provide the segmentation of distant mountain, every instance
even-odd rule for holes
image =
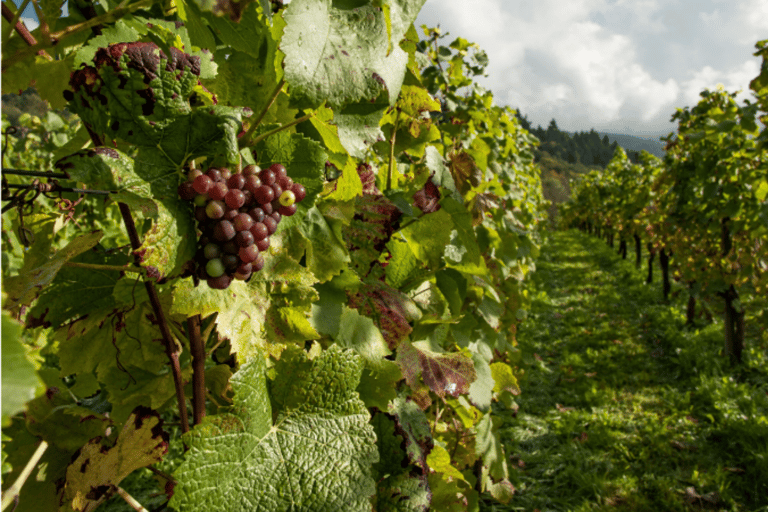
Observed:
[[[654,137],[643,137],[624,134],[615,134],[603,132],[598,132],[601,137],[607,135],[611,143],[616,142],[627,151],[635,151],[639,152],[644,150],[660,158],[664,158],[665,150],[664,152],[665,143],[660,140],[658,136]]]

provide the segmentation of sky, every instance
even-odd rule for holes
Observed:
[[[701,90],[722,85],[730,92],[742,90],[741,99],[750,98],[748,82],[759,73],[760,59],[753,56],[755,42],[768,38],[768,0],[472,0],[427,0],[415,25],[438,26],[450,35],[441,42],[447,45],[457,36],[479,44],[489,57],[488,75],[478,82],[493,92],[497,104],[515,107],[535,125],[546,127],[554,117],[560,129],[573,132],[594,129],[602,132],[630,134],[654,138],[674,130],[674,125],[669,121],[676,108],[696,105]],[[34,19],[24,19],[30,29],[37,25]]]
[[[447,45],[456,37],[462,37],[479,45],[489,56],[488,76],[477,81],[492,91],[497,104],[515,107],[535,125],[547,127],[551,119],[555,119],[560,129],[573,132],[594,129],[603,132],[631,134],[651,138],[667,134],[675,129],[670,119],[676,108],[695,105],[703,88],[715,89],[721,83],[729,92],[744,91],[738,99],[750,98],[749,81],[758,75],[761,59],[753,56],[756,41],[768,38],[768,0],[472,0],[427,0],[415,25],[438,26],[450,35],[440,42]]]

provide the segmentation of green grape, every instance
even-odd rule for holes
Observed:
[[[208,261],[206,265],[206,272],[210,278],[214,278],[218,277],[224,274],[225,270],[225,267],[221,259],[215,258]]]
[[[286,207],[292,205],[296,202],[296,197],[293,191],[289,190],[284,190],[279,198],[279,204]]]

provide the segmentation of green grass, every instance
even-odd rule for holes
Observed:
[[[644,284],[645,272],[624,261],[601,241],[573,231],[549,233],[534,277],[532,311],[519,330],[518,341],[526,366],[517,413],[499,408],[494,411],[505,418],[501,436],[506,444],[512,481],[518,491],[509,505],[485,505],[483,510],[510,511],[684,511],[691,510],[768,511],[768,335],[751,316],[742,368],[732,369],[722,354],[723,333],[716,302],[708,305],[716,316],[712,325],[701,319],[694,327],[685,327],[685,292],[677,287],[671,305],[662,302],[659,278],[651,285]],[[747,305],[755,312],[759,300]]]

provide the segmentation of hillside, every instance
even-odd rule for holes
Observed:
[[[622,134],[615,134],[603,132],[598,132],[601,136],[607,136],[611,143],[616,142],[628,152],[632,151],[638,153],[644,150],[651,154],[660,158],[664,158],[664,149],[665,143],[658,138],[661,136],[649,136],[645,137]]]

